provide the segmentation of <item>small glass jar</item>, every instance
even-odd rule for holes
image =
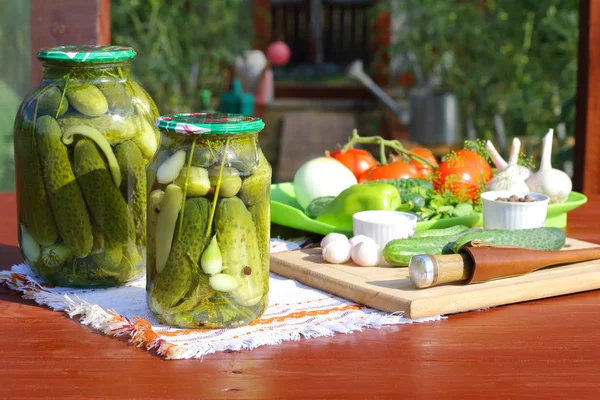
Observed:
[[[139,84],[130,78],[130,64],[136,53],[131,48],[115,46],[64,46],[38,51],[43,68],[43,80],[25,98],[16,117],[14,135],[20,249],[28,264],[47,280],[56,285],[80,287],[102,287],[120,285],[143,274],[145,261],[147,190],[144,170],[158,147],[159,134],[153,123],[159,115],[154,102]]]
[[[253,117],[230,114],[204,113],[188,113],[160,117],[156,123],[162,135],[160,147],[147,169],[149,190],[148,205],[147,285],[149,307],[162,323],[180,327],[224,328],[245,325],[262,315],[266,306],[269,283],[270,192],[272,170],[258,145],[258,134],[264,127],[262,120]]]

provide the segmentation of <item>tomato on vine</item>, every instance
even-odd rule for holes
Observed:
[[[396,161],[385,165],[377,166],[364,173],[358,182],[365,182],[386,179],[418,178],[420,177],[420,173],[414,165],[408,162],[402,161]]]
[[[477,201],[482,188],[492,178],[492,168],[484,157],[473,151],[472,150],[458,150],[448,155],[444,161],[440,164],[433,174],[432,182],[437,193],[442,193],[447,190],[456,195],[459,199]]]
[[[368,151],[361,149],[355,149],[351,148],[344,151],[342,150],[338,150],[332,153],[325,153],[329,156],[337,160],[350,169],[357,179],[360,180],[361,176],[366,172],[379,164],[375,158]]]
[[[415,165],[420,174],[422,179],[426,179],[430,177],[434,169],[432,166],[423,163],[413,158],[410,161],[411,164]],[[438,163],[435,157],[432,152],[428,149],[424,148],[415,148],[410,150],[411,153],[416,154],[428,161],[433,165],[437,167]]]

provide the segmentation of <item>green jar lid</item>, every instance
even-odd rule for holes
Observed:
[[[261,119],[256,117],[227,113],[182,113],[162,116],[158,118],[155,125],[161,130],[187,134],[233,134],[255,132],[262,130],[265,125]]]
[[[61,46],[39,50],[36,57],[40,60],[45,60],[61,62],[86,63],[97,63],[123,61],[135,58],[136,53],[131,47],[115,46],[105,46],[83,45],[81,46]]]

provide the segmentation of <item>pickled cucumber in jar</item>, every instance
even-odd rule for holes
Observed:
[[[38,56],[43,65],[43,81],[24,99],[16,119],[14,137],[16,154],[19,243],[24,258],[41,276],[55,285],[81,287],[103,287],[120,285],[144,274],[146,250],[147,200],[146,168],[158,146],[159,132],[153,125],[158,113],[153,101],[131,77],[130,64],[136,53],[131,48],[116,46],[63,46],[39,51]]]
[[[265,310],[269,285],[270,186],[271,182],[271,168],[258,146],[258,134],[265,125],[259,118],[229,114],[190,113],[159,117],[158,124],[162,137],[158,154],[165,154],[153,159],[147,167],[148,182],[152,185],[148,196],[147,287],[149,306],[160,322],[174,326],[190,328],[220,328],[244,325],[260,317]]]

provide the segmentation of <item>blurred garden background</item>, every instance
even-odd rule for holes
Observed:
[[[522,137],[528,154],[536,155],[539,138],[550,128],[556,129],[560,146],[556,146],[555,163],[568,171],[571,165],[574,127],[574,102],[577,78],[578,2],[573,0],[157,0],[110,1],[111,43],[134,47],[138,54],[133,64],[133,75],[148,90],[163,114],[180,111],[223,110],[222,97],[232,88],[232,80],[241,72],[240,63],[263,65],[261,60],[248,55],[235,66],[236,60],[252,49],[265,50],[274,42],[282,42],[289,51],[289,58],[276,63],[276,52],[267,68],[261,68],[257,80],[266,84],[261,89],[255,87],[251,101],[254,112],[265,120],[267,127],[261,136],[262,145],[275,170],[277,180],[288,180],[290,172],[278,161],[285,157],[309,158],[349,136],[351,128],[357,127],[362,135],[380,135],[397,138],[408,143],[419,143],[419,133],[409,132],[410,121],[403,120],[346,70],[353,61],[362,60],[365,72],[402,108],[410,110],[410,99],[415,90],[426,88],[434,93],[451,94],[458,106],[457,137],[449,144],[446,136],[425,144],[432,147],[461,145],[464,139],[491,139],[504,150],[513,136]],[[31,80],[32,52],[30,38],[31,0],[0,0],[0,55],[0,191],[14,191],[12,140],[12,124],[20,101],[35,83]],[[268,86],[268,71],[272,72],[273,86]]]

